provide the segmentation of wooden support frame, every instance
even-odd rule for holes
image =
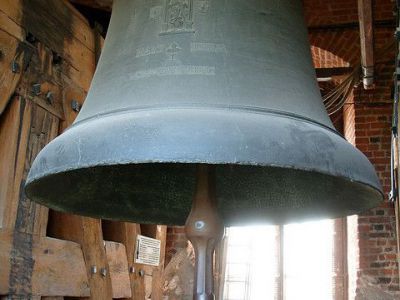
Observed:
[[[137,235],[141,233],[141,229],[139,224],[129,223],[125,222],[103,221],[103,234],[105,239],[107,239],[119,242],[125,245],[126,253],[128,260],[128,264],[130,284],[132,292],[131,297],[125,298],[134,300],[137,299],[145,299],[144,278],[141,274],[140,270],[142,270],[143,266],[134,262],[135,248]]]
[[[167,231],[167,226],[163,225],[157,225],[156,228],[156,234],[155,238],[161,241],[160,262],[159,266],[154,268],[152,275],[152,300],[162,300],[163,298],[163,292],[162,290],[163,286],[162,277],[164,268],[165,258],[166,239]]]
[[[90,295],[90,290],[85,268],[85,264],[80,245],[76,243],[34,235],[32,237],[32,255],[27,257],[22,253],[13,251],[13,241],[16,235],[11,231],[0,230],[0,263],[2,270],[0,273],[0,295],[9,293],[10,288],[16,288],[16,286],[10,286],[9,279],[15,270],[12,270],[12,261],[28,262],[31,258],[34,262],[31,281],[30,283],[31,295],[36,296],[53,296],[68,295],[78,297],[86,297]],[[26,235],[24,236],[30,238]]]
[[[98,33],[90,28],[88,22],[66,1],[40,0],[5,0],[0,2],[0,48],[3,58],[0,63],[0,155],[0,299],[5,295],[27,299],[61,300],[65,297],[88,299],[145,299],[144,278],[139,271],[152,269],[147,274],[155,273],[155,278],[163,272],[166,226],[155,226],[156,238],[162,239],[162,265],[155,270],[146,266],[133,264],[133,259],[137,234],[140,234],[140,224],[112,222],[114,230],[109,241],[104,240],[101,220],[54,212],[29,200],[24,193],[24,181],[33,159],[42,147],[72,123],[78,113],[70,106],[73,101],[83,103],[93,75],[98,52],[104,41]],[[15,72],[9,67],[13,59],[19,64],[21,72]],[[25,42],[26,32],[30,32],[36,38],[32,41]],[[21,44],[29,50],[16,55]],[[40,84],[36,95],[32,90],[33,84]],[[24,60],[33,58],[32,63],[25,66]],[[50,91],[53,98],[50,102],[45,96]],[[61,56],[61,62],[55,63],[55,56]]]
[[[360,29],[360,35],[361,57],[361,61],[363,73],[363,84],[365,89],[372,89],[374,86],[374,62],[373,39],[373,27],[372,4],[372,0],[358,0],[359,25]]]

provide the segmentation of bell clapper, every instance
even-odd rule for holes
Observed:
[[[186,235],[192,244],[195,252],[195,272],[194,291],[193,300],[214,300],[213,285],[214,281],[213,274],[213,254],[216,245],[223,236],[224,228],[217,212],[217,205],[215,195],[215,185],[214,170],[212,166],[208,165],[198,165],[197,174],[197,184],[196,193],[194,197],[191,211],[185,225],[185,229]]]

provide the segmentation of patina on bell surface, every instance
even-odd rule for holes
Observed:
[[[365,156],[336,132],[323,106],[315,77],[300,1],[278,0],[115,0],[111,22],[102,54],[86,101],[74,125],[39,152],[27,179],[26,192],[31,199],[55,209],[101,218],[133,221],[139,223],[184,224],[189,213],[196,186],[196,164],[209,164],[215,167],[215,193],[219,212],[225,225],[261,222],[282,223],[309,218],[335,217],[353,214],[377,205],[382,199],[381,188],[373,167]]]

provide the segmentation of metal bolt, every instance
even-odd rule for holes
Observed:
[[[71,102],[71,106],[72,110],[77,111],[75,112],[79,112],[81,108],[81,104],[76,100],[74,98]]]
[[[39,96],[41,93],[41,85],[40,83],[36,83],[32,85],[32,92],[35,96]]]
[[[47,91],[46,98],[46,99],[49,104],[53,104],[54,99],[54,95],[50,90],[48,93]]]
[[[92,274],[96,274],[97,272],[97,267],[98,266],[94,265],[90,267],[92,268],[90,269]]]
[[[134,273],[135,272],[135,268],[136,267],[133,266],[129,267],[129,271],[130,273]]]
[[[13,60],[11,64],[11,69],[13,73],[19,73],[20,71],[20,67],[19,63],[15,60]]]
[[[140,277],[143,277],[145,275],[145,271],[141,269],[140,269],[138,273]]]
[[[200,229],[204,228],[205,224],[204,221],[196,221],[195,224],[195,228],[200,230]]]
[[[106,277],[107,273],[107,269],[105,268],[101,268],[100,272],[103,277]]]

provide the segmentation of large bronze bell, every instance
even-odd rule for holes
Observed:
[[[336,217],[353,214],[377,205],[383,199],[380,184],[372,166],[365,156],[336,132],[324,108],[317,85],[300,0],[115,0],[111,21],[103,51],[86,101],[75,123],[65,132],[45,147],[37,157],[28,176],[26,190],[30,198],[54,209],[100,218],[133,221],[138,223],[185,224],[196,190],[196,171],[198,164],[212,165],[216,200],[219,214],[225,226],[259,222],[284,223],[311,218]]]
[[[198,163],[215,165],[218,209],[226,225],[254,222],[283,223],[304,218],[345,216],[375,206],[382,198],[380,184],[373,168],[366,158],[336,132],[325,111],[316,82],[300,1],[286,0],[157,0],[116,0],[103,52],[87,99],[74,125],[44,148],[35,160],[27,180],[27,194],[33,199],[52,208],[90,216],[147,223],[170,224],[184,224],[189,212],[195,188],[195,168]]]

